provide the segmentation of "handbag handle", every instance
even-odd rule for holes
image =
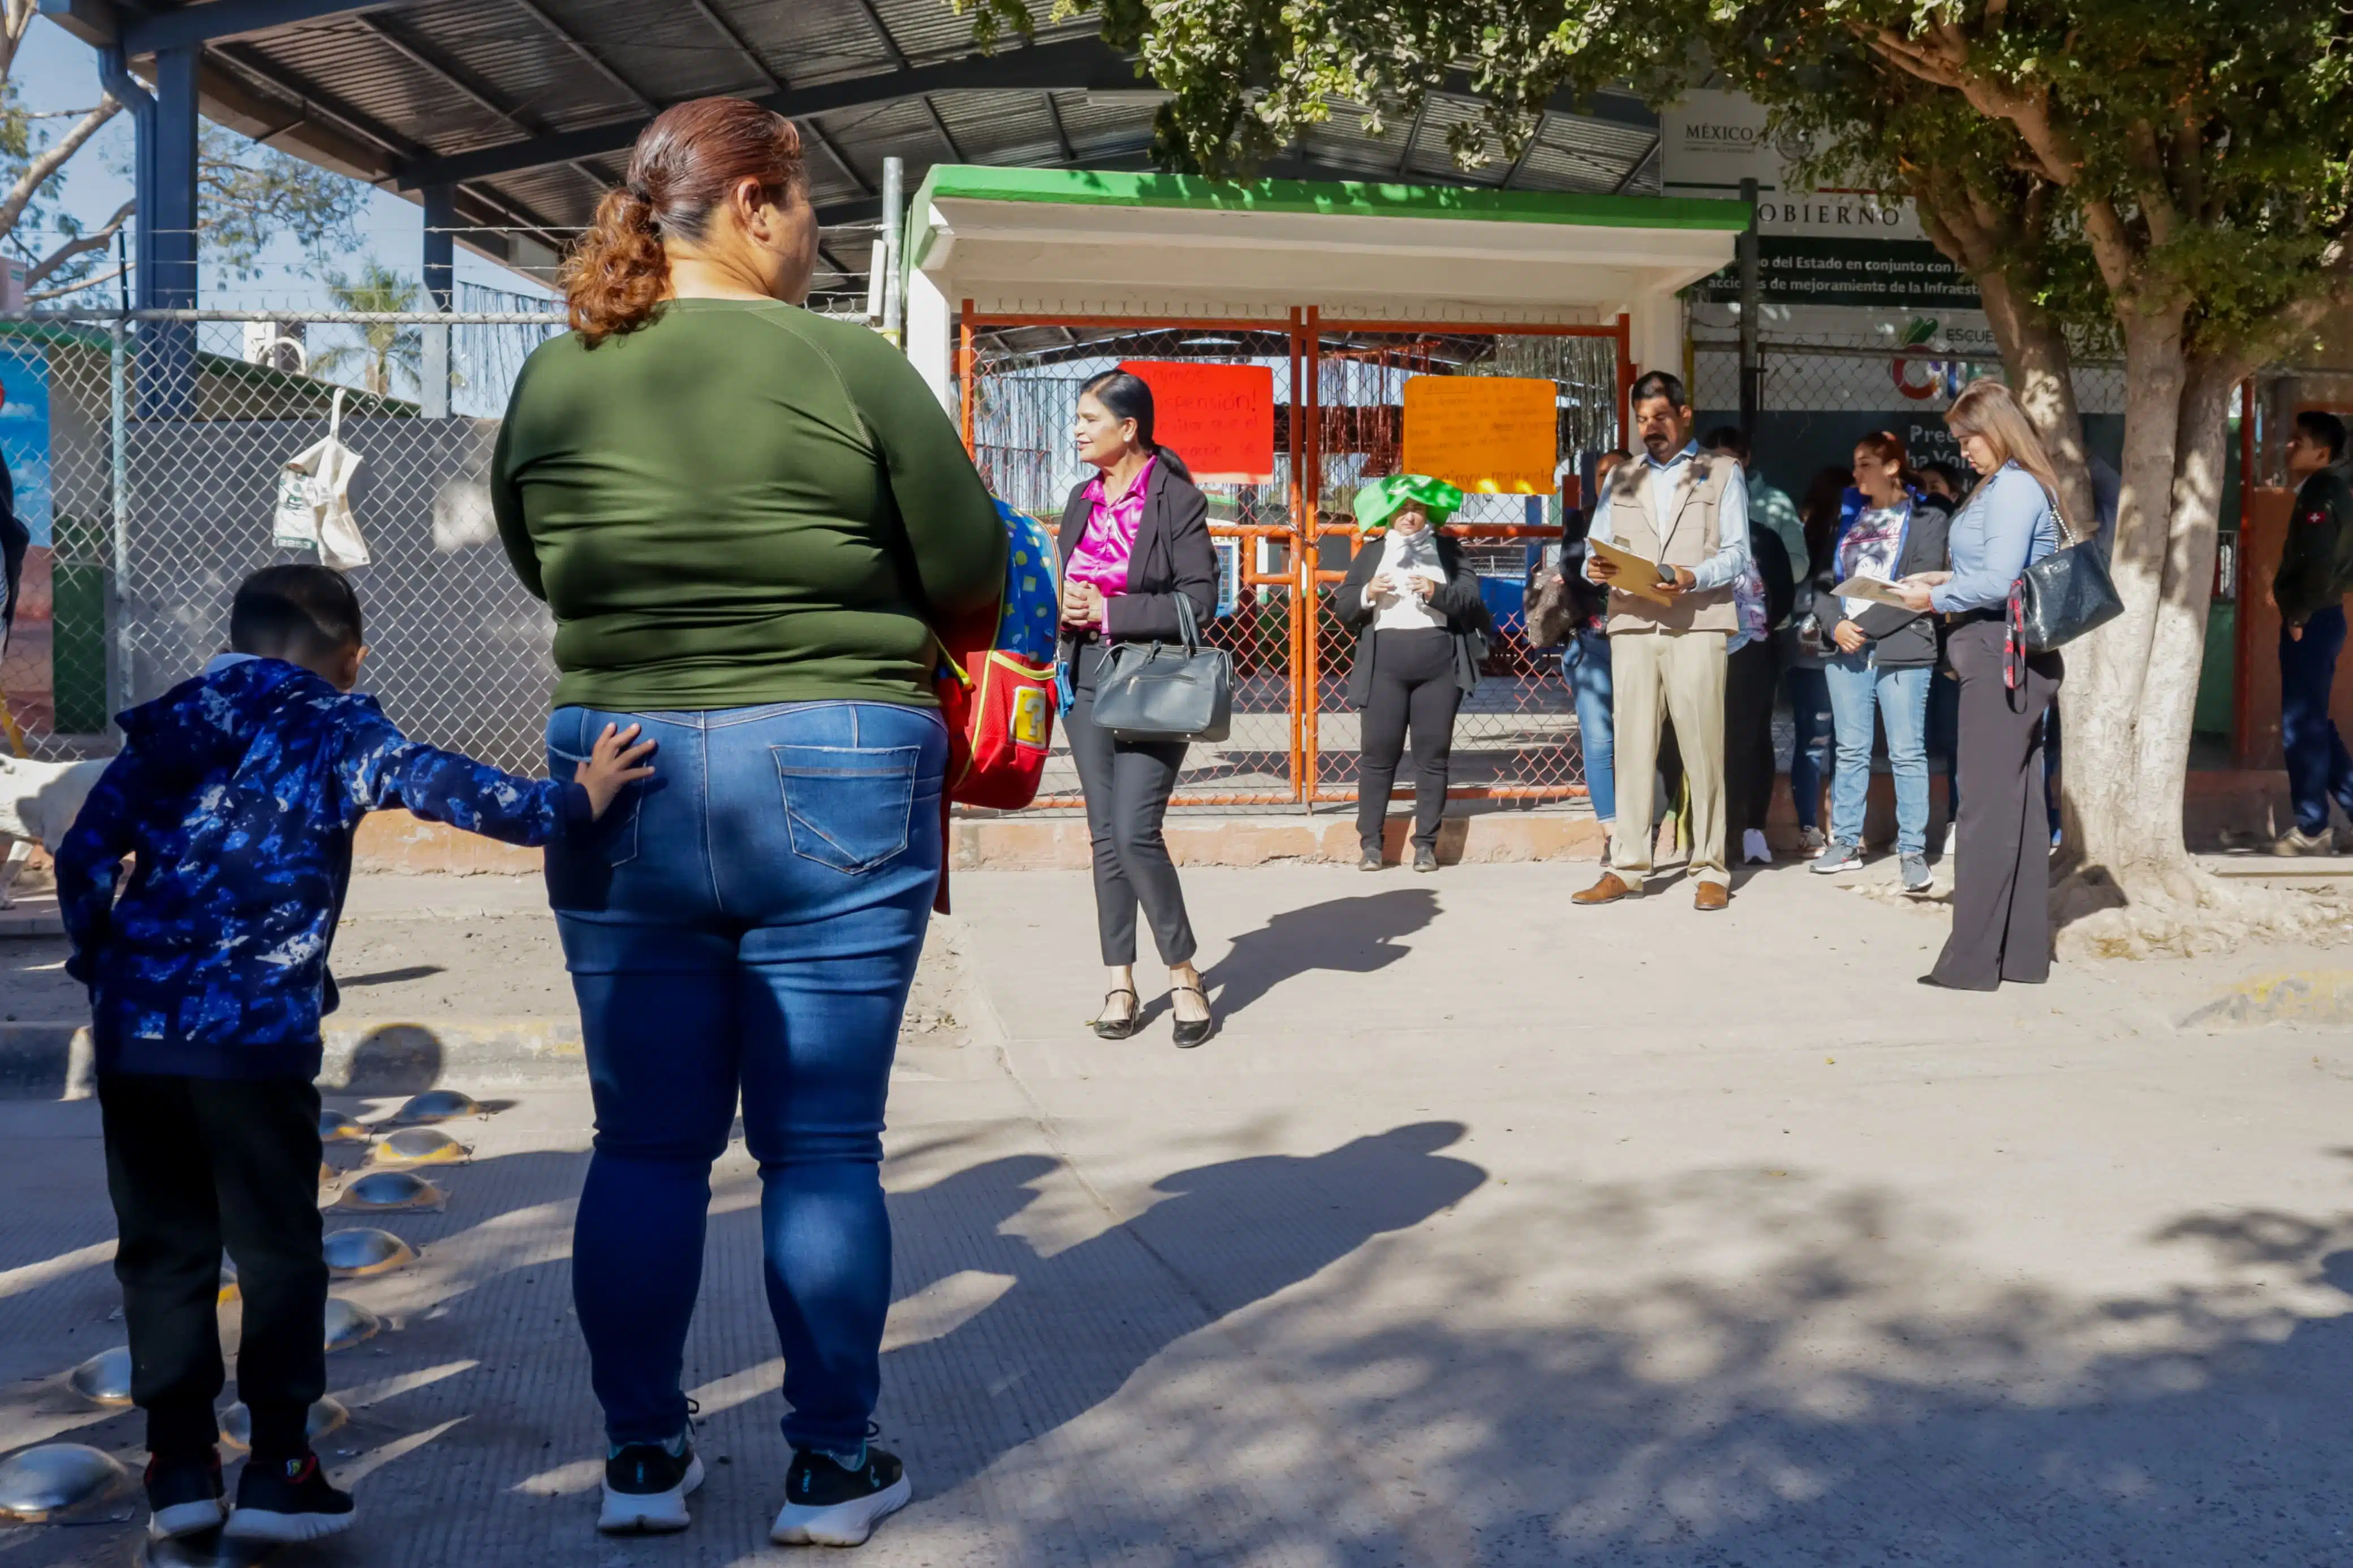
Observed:
[[[1176,605],[1184,647],[1188,657],[1198,653],[1201,646],[1197,619],[1188,595],[1179,589],[1171,594]]]

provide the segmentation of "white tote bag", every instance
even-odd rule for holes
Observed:
[[[341,570],[369,563],[371,557],[349,502],[349,490],[360,462],[358,455],[339,440],[341,415],[345,393],[340,387],[333,395],[328,436],[285,462],[280,470],[273,519],[273,544],[284,548],[316,548],[323,563]]]

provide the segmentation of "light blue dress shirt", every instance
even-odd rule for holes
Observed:
[[[2060,530],[2050,500],[2038,479],[2011,462],[1979,485],[1950,526],[1947,539],[1952,581],[1931,590],[1930,604],[1937,612],[1958,612],[2002,606],[2025,568],[2060,548]]]
[[[1693,570],[1693,593],[1722,588],[1738,582],[1748,567],[1750,553],[1747,496],[1745,476],[1739,463],[1727,457],[1717,458],[1730,470],[1718,509],[1719,549]],[[1641,460],[1652,469],[1651,491],[1656,528],[1662,540],[1672,520],[1677,491],[1683,476],[1676,470],[1699,456],[1695,439],[1663,464],[1646,452]],[[1610,520],[1613,508],[1604,505],[1597,507],[1588,537],[1619,545]],[[1592,576],[1588,559],[1588,574],[1589,581],[1601,581]]]

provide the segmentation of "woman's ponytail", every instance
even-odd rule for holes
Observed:
[[[566,295],[570,325],[591,349],[610,335],[630,331],[645,324],[666,292],[670,267],[658,230],[653,205],[643,195],[626,186],[609,191],[597,205],[592,226],[563,265],[561,280]]]
[[[805,178],[798,132],[781,115],[741,99],[714,96],[675,106],[652,121],[637,139],[624,184],[601,198],[591,226],[565,262],[560,275],[571,324],[587,347],[648,324],[669,290],[670,267],[663,237],[697,244],[704,238],[712,211],[748,180],[757,183],[764,199],[779,202]]]

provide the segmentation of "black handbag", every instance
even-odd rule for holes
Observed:
[[[2011,630],[2025,654],[2041,654],[2063,647],[2123,614],[2123,605],[2095,539],[2073,540],[2066,518],[2053,507],[2063,537],[2062,547],[2027,567],[2012,592]]]
[[[1190,599],[1181,592],[1173,595],[1182,634],[1182,644],[1120,642],[1109,647],[1096,679],[1092,721],[1119,741],[1150,742],[1226,740],[1230,729],[1232,660],[1227,649],[1202,647]]]

